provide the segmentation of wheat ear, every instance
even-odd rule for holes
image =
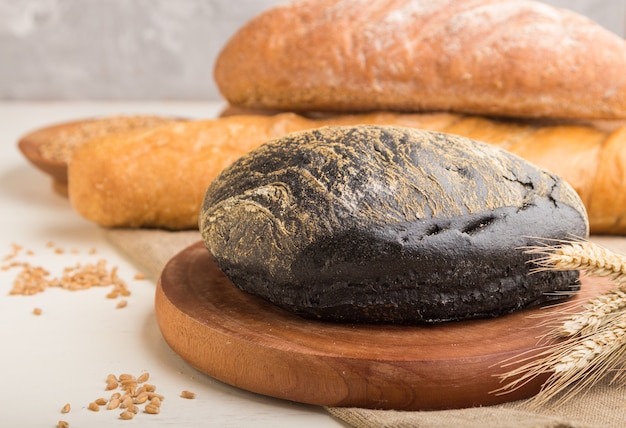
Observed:
[[[517,389],[540,375],[549,374],[548,380],[542,385],[542,389],[530,402],[531,406],[540,406],[556,398],[552,405],[562,404],[595,383],[609,372],[621,365],[626,354],[626,313],[620,313],[610,324],[588,336],[571,338],[545,350],[529,362],[499,377],[503,381],[516,378],[496,392],[502,394]]]
[[[626,256],[614,253],[607,249],[588,241],[567,241],[551,247],[550,245],[527,247],[525,253],[530,254],[537,254],[542,256],[531,260],[537,267],[532,272],[547,270],[580,270],[592,276],[607,277],[614,281],[618,288],[626,284]]]
[[[585,336],[598,330],[603,324],[607,322],[610,315],[626,307],[626,292],[619,289],[614,289],[588,301],[583,307],[583,311],[573,315],[562,323],[557,330],[557,335],[565,337],[571,337],[576,335]]]
[[[612,280],[616,284],[616,288],[587,302],[583,307],[582,311],[573,315],[559,326],[555,332],[557,336],[587,335],[598,329],[606,320],[609,315],[626,307],[626,257],[612,252],[609,250],[588,241],[578,240],[574,241],[559,241],[558,245],[552,246],[546,245],[526,248],[526,254],[537,254],[542,256],[531,260],[537,267],[530,272],[549,270],[580,270],[591,276],[606,277]]]
[[[523,365],[499,377],[504,381],[515,378],[497,392],[502,393],[516,389],[542,375],[549,375],[548,379],[542,386],[541,390],[531,401],[538,406],[556,398],[556,404],[565,402],[612,371],[623,366],[626,353],[626,272],[626,258],[590,242],[582,240],[574,241],[558,241],[557,245],[544,245],[526,248],[526,253],[542,256],[532,260],[538,267],[532,271],[557,270],[580,270],[591,276],[606,277],[610,279],[616,284],[615,288],[589,301],[582,307],[582,311],[565,319],[557,329],[555,336],[567,337],[556,344],[546,346],[540,353],[515,362]],[[613,381],[624,375],[623,371],[617,370]]]

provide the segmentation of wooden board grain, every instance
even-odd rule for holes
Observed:
[[[537,352],[539,339],[550,329],[545,324],[557,309],[553,307],[529,309],[494,319],[466,321],[424,326],[360,325],[327,323],[303,319],[238,289],[219,270],[201,241],[178,253],[164,268],[157,285],[155,308],[158,325],[169,346],[191,365],[208,375],[239,388],[274,397],[315,405],[407,410],[445,409],[497,404],[529,397],[537,393],[544,378],[540,378],[509,394],[497,395],[492,392],[501,387],[497,375],[512,369],[502,367],[503,362],[522,353]],[[606,290],[609,284],[585,280],[582,291],[571,300],[581,301]]]

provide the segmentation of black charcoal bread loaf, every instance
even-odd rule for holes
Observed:
[[[588,224],[585,209],[573,189],[565,181],[501,149],[461,137],[420,130],[381,126],[326,127],[292,134],[268,142],[236,161],[215,179],[206,192],[199,221],[202,238],[218,266],[236,286],[301,316],[339,322],[392,323],[406,324],[493,317],[571,294],[580,288],[578,271],[529,273],[529,257],[520,247],[536,244],[538,238],[559,239],[588,236]]]

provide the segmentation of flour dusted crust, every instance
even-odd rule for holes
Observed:
[[[559,299],[578,288],[578,272],[545,271],[530,275],[529,256],[519,248],[537,244],[536,239],[560,240],[572,236],[587,237],[587,216],[580,200],[567,182],[505,151],[458,136],[398,127],[362,125],[324,128],[294,133],[271,141],[244,156],[220,174],[208,188],[200,216],[200,228],[205,244],[222,271],[240,288],[300,315],[332,321],[408,323],[458,320],[501,315],[531,305]]]
[[[215,80],[223,95],[232,105],[249,108],[292,111],[448,111],[497,116],[582,118],[626,118],[626,42],[585,17],[535,1],[504,0],[303,0],[273,8],[253,19],[236,33],[224,47],[216,62]]]

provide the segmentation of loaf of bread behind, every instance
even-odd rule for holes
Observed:
[[[626,42],[583,16],[538,2],[521,0],[390,0],[303,0],[271,9],[248,22],[227,43],[217,59],[214,77],[224,97],[234,106],[290,111],[447,111],[501,116],[583,118],[626,118]]]
[[[378,113],[358,115],[342,115],[313,120],[289,113],[272,116],[247,115],[178,124],[138,133],[117,135],[87,142],[76,151],[69,165],[69,198],[75,210],[84,217],[104,226],[141,227],[157,227],[169,229],[197,229],[198,216],[205,191],[214,178],[235,160],[268,140],[295,131],[337,125],[377,124],[417,128],[464,136],[502,147],[562,177],[576,190],[587,209],[592,233],[626,234],[626,126],[610,131],[586,125],[562,124],[541,125],[529,122],[493,120],[481,117],[450,114],[408,114]]]

